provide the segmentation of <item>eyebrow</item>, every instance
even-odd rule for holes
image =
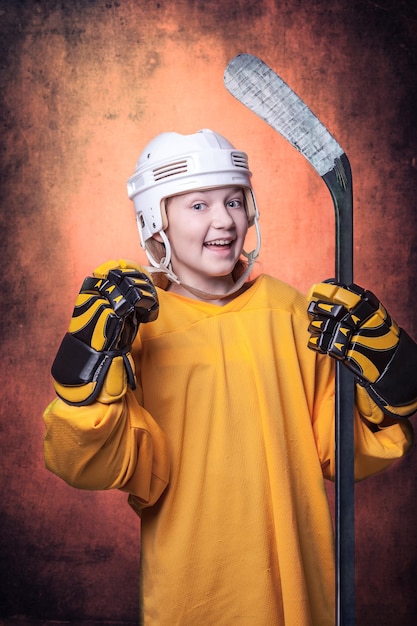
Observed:
[[[229,193],[232,194],[239,192],[242,192],[240,193],[244,194],[244,191],[242,187],[238,187],[230,189]]]

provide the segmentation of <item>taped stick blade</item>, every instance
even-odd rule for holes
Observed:
[[[225,71],[224,80],[225,87],[233,96],[267,123],[279,133],[310,162],[313,167],[322,177],[334,168],[344,151],[328,130],[312,112],[298,95],[267,65],[261,59],[249,54],[238,54],[228,65]]]

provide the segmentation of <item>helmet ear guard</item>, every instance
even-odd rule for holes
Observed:
[[[257,238],[256,248],[250,253],[243,252],[251,268],[259,253],[260,246],[259,215],[250,179],[251,174],[246,153],[235,149],[227,139],[211,130],[203,129],[194,134],[186,135],[170,132],[160,134],[147,145],[140,156],[134,173],[127,182],[128,197],[133,200],[141,243],[152,266],[166,273],[170,279],[179,282],[171,267],[171,248],[165,230],[168,224],[165,205],[166,198],[192,191],[232,186],[241,187],[244,193],[249,226],[255,225]],[[146,243],[158,232],[165,247],[165,257],[160,261],[154,258]]]

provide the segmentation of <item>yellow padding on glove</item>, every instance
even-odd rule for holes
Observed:
[[[356,405],[361,415],[367,420],[375,424],[380,424],[384,420],[385,416],[382,410],[371,398],[364,387],[358,384],[355,386],[356,392]]]
[[[83,385],[77,386],[69,386],[63,385],[59,383],[54,379],[53,380],[54,388],[59,397],[68,402],[72,404],[80,404],[86,401],[93,393],[96,386],[96,382],[91,382]]]
[[[103,384],[102,388],[96,400],[105,404],[109,404],[118,400],[124,396],[127,390],[127,378],[126,369],[123,361],[123,357],[115,357],[112,362]],[[135,368],[133,359],[129,353],[126,355],[129,360],[133,373],[135,373]]]
[[[323,282],[312,285],[307,296],[309,301],[314,300],[320,300],[329,301],[329,303],[340,304],[344,305],[349,310],[351,309],[359,303],[361,299],[359,295],[344,288],[336,284]]]
[[[125,270],[133,269],[145,274],[150,278],[151,278],[148,272],[144,268],[144,267],[132,261],[123,259],[115,260],[114,259],[106,262],[97,267],[93,272],[93,276],[97,278],[106,278],[109,272],[114,269],[120,269]]]
[[[392,406],[387,404],[385,408],[391,414],[399,417],[400,418],[410,417],[414,413],[417,411],[417,400],[405,406]]]

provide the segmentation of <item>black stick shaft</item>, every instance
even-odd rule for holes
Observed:
[[[342,363],[336,362],[335,411],[335,440],[336,462],[335,496],[336,576],[336,626],[353,626],[355,622],[355,539],[354,516],[354,428],[353,424],[354,402],[354,381],[352,375]],[[353,200],[351,171],[349,161],[344,153],[341,158],[341,165],[346,177],[343,184],[338,185],[340,168],[337,167],[323,177],[333,197],[335,209],[336,253],[335,257],[336,280],[344,284],[353,283]]]

